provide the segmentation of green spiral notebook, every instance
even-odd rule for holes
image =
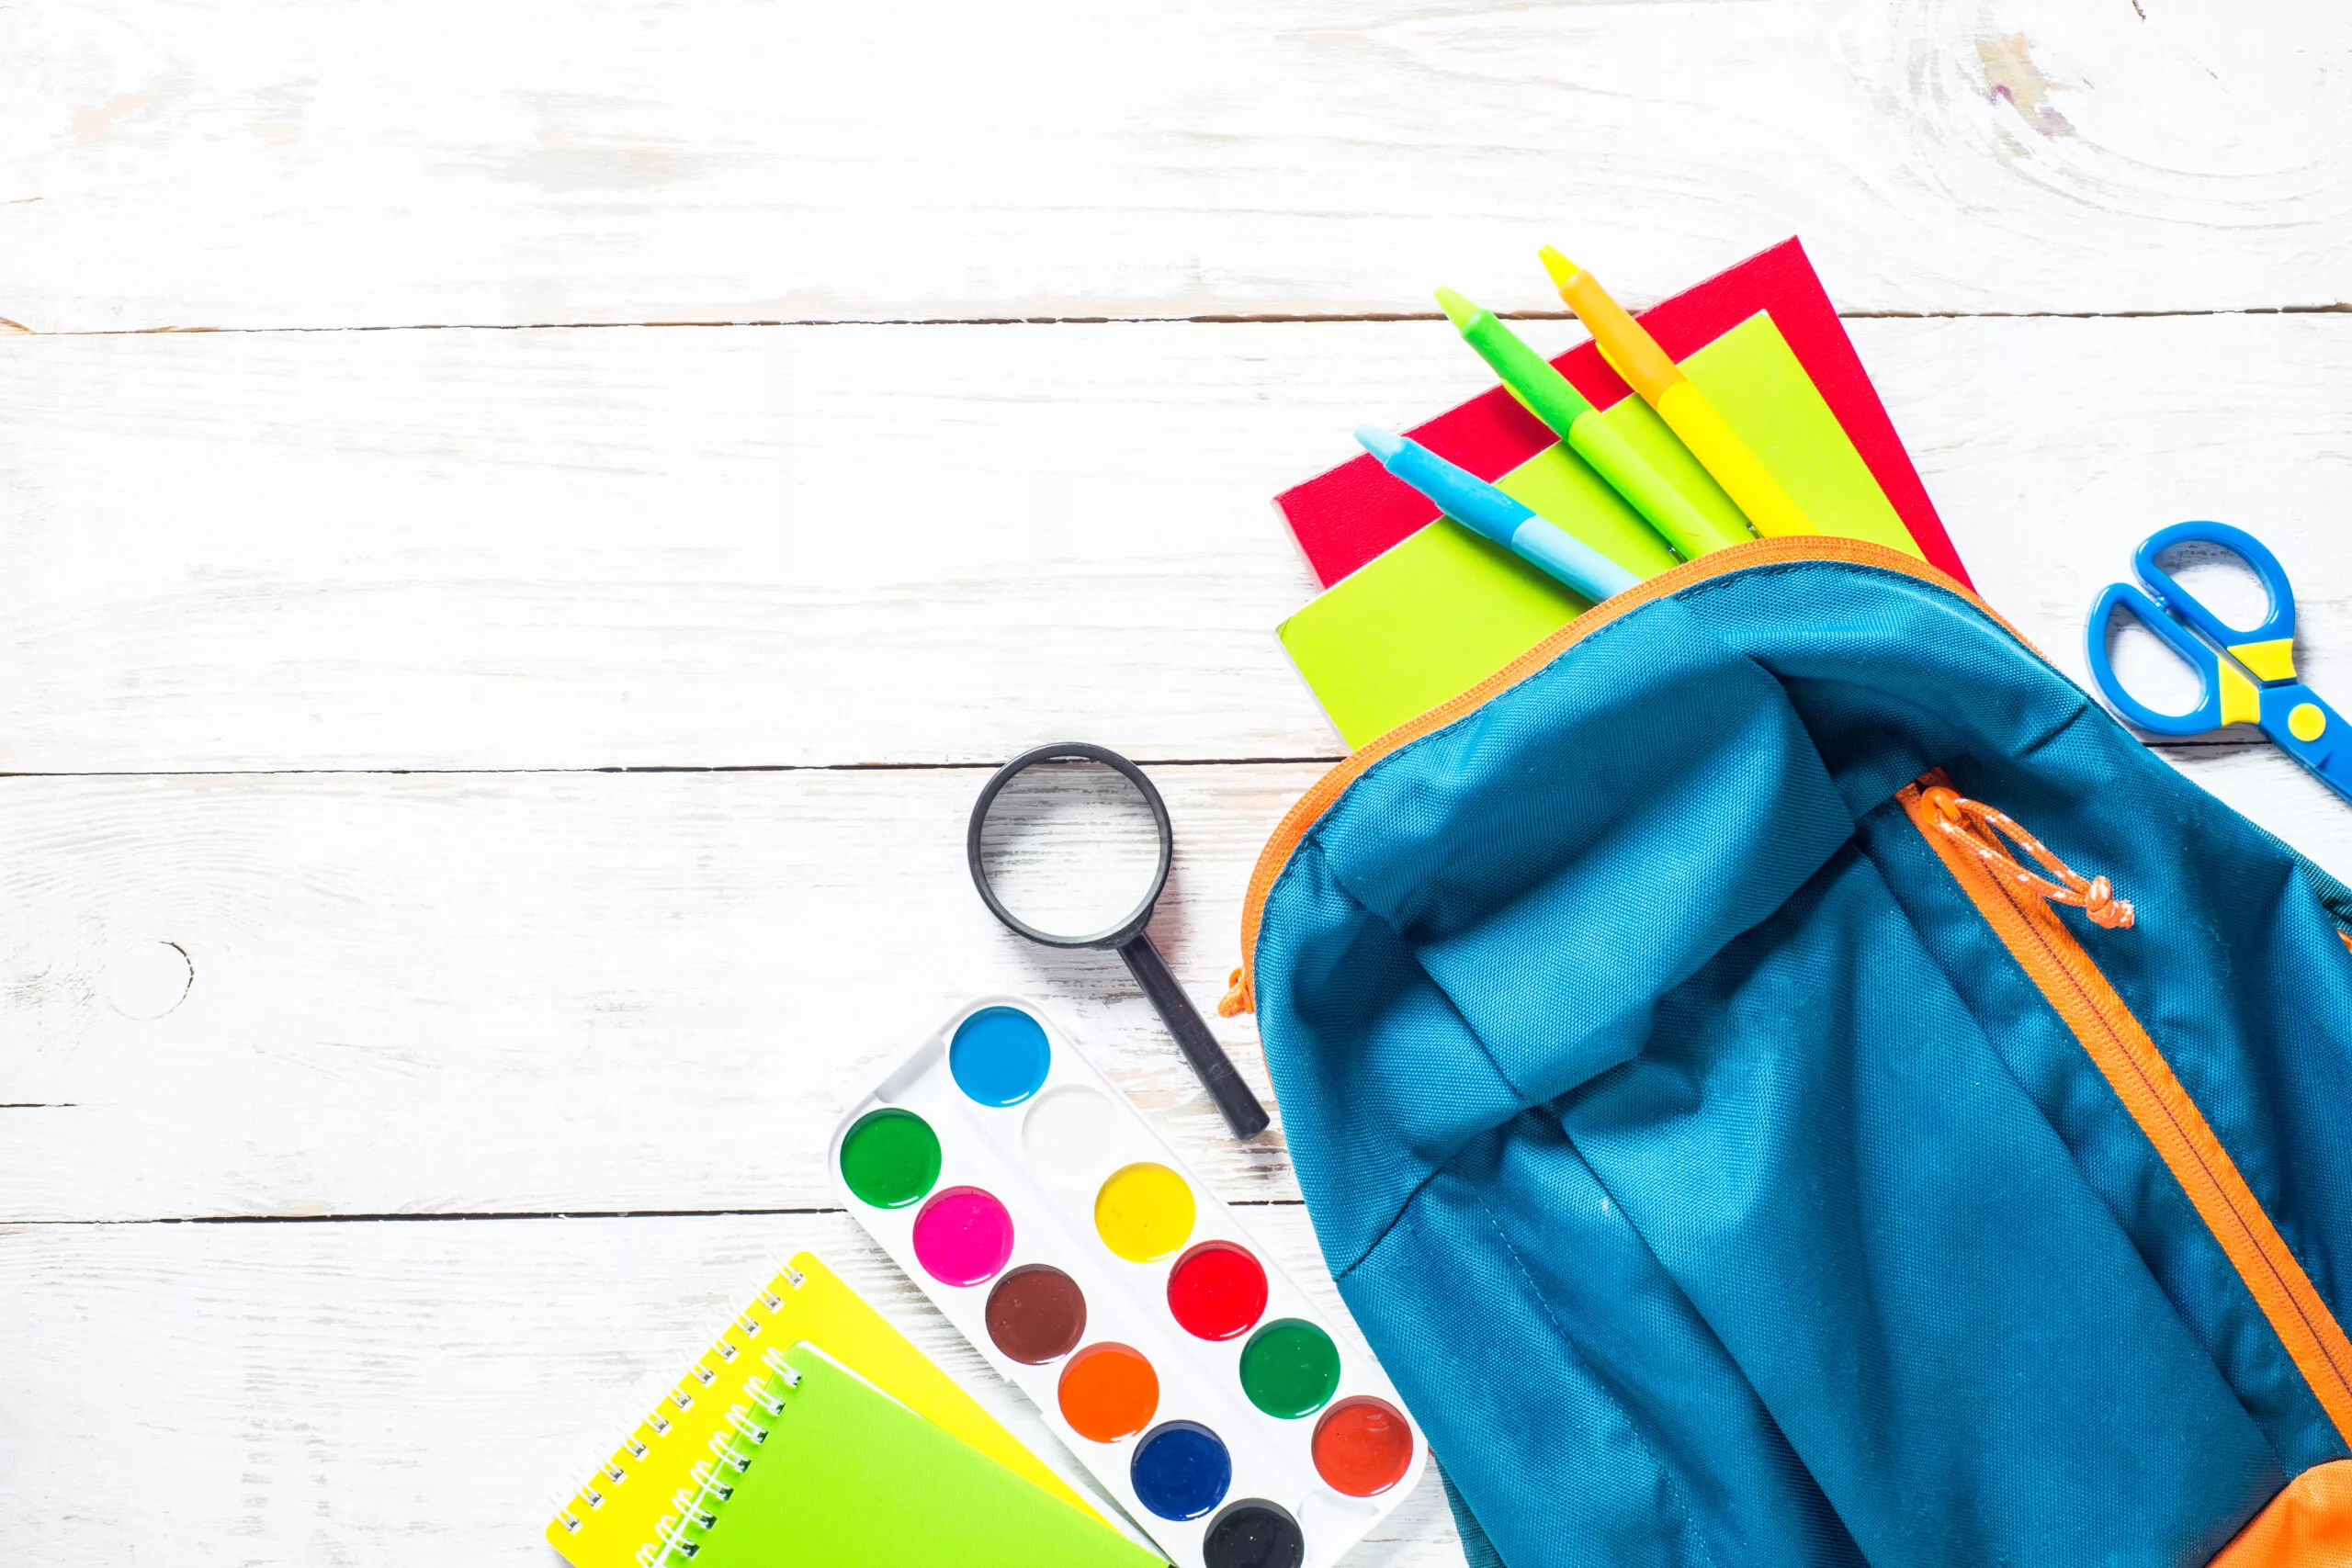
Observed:
[[[659,1534],[638,1556],[646,1568],[787,1568],[803,1563],[857,1568],[1164,1568],[1160,1559],[933,1425],[807,1342],[785,1351],[763,1350],[762,1366],[749,1371],[726,1425],[712,1441],[714,1458],[695,1467],[695,1488],[679,1494],[680,1515],[662,1519]]]

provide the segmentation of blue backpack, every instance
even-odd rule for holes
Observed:
[[[1919,561],[1861,543],[1814,536],[1765,540],[1706,557],[1608,601],[1472,692],[1356,753],[1293,808],[1252,877],[1232,1010],[1254,1004],[1300,1185],[1341,1292],[1430,1440],[1472,1562],[1520,1568],[2273,1568],[2352,1562],[2352,1348],[2339,1324],[2352,1257],[2352,893],[2154,758],[1969,592]]]

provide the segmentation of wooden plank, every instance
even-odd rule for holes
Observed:
[[[540,1537],[547,1518],[786,1255],[814,1246],[1025,1438],[1054,1452],[1041,1422],[840,1213],[758,1218],[13,1228],[0,1232],[0,1272],[13,1323],[0,1352],[7,1506],[0,1509],[0,1548],[14,1561],[63,1563],[162,1560],[294,1568],[335,1562],[427,1562],[547,1568],[557,1560]],[[1350,1562],[1416,1568],[1461,1561],[1435,1474]],[[1323,1269],[1301,1208],[1252,1210],[1250,1222],[1344,1333],[1353,1329]]]
[[[1484,370],[1441,323],[647,330],[0,339],[0,769],[16,772],[663,766],[996,761],[1037,739],[1085,736],[1160,759],[1329,756],[1339,746],[1271,635],[1313,584],[1267,498],[1348,453],[1360,419],[1408,423],[1478,389]],[[1980,586],[2066,670],[2078,672],[2081,615],[2147,531],[2185,515],[2233,519],[2270,541],[2298,580],[2312,683],[2352,671],[2352,558],[2337,547],[2352,407],[2352,316],[1863,321],[1854,333]],[[1572,328],[1536,322],[1539,344],[1565,344]]]
[[[906,0],[816,8],[734,0],[544,0],[487,7],[454,0],[314,7],[294,0],[102,0],[12,16],[0,314],[40,332],[188,327],[1423,310],[1438,280],[1513,306],[1549,303],[1528,252],[1550,237],[1647,299],[1795,231],[1815,243],[1840,303],[1868,311],[2210,310],[2346,300],[2352,100],[2335,88],[2352,52],[2352,15],[2318,0],[2272,7],[2255,24],[2227,0],[2156,0],[2052,9],[2019,0],[1922,10],[1807,0],[1549,6],[1384,0],[1206,0],[1179,7],[1087,7],[1053,0],[955,8]]]
[[[823,1159],[834,1119],[967,998],[1004,990],[1042,998],[1190,1161],[1231,1201],[1296,1197],[1277,1131],[1237,1145],[1116,956],[1028,945],[986,914],[965,869],[964,828],[981,770],[707,773],[94,778],[0,780],[0,995],[9,998],[11,1049],[1,1062],[0,1219],[788,1209],[835,1202]],[[1197,1004],[1209,1013],[1238,956],[1238,908],[1250,867],[1272,826],[1318,770],[1290,766],[1155,769],[1178,830],[1178,861],[1152,932]],[[185,953],[194,979],[159,1009],[140,968],[167,942]],[[1211,1021],[1259,1094],[1272,1102],[1252,1020]]]
[[[121,1220],[187,1216],[793,1209],[832,1204],[823,1157],[835,1116],[966,998],[1002,989],[1041,998],[1207,1181],[1237,1201],[1295,1197],[1278,1132],[1236,1145],[1115,958],[1029,948],[990,921],[967,883],[961,840],[977,770],[729,773],[0,780],[0,995],[9,998],[11,1049],[0,1064],[0,1219]],[[1262,765],[1157,768],[1178,829],[1180,860],[1154,935],[1204,1011],[1238,958],[1238,903],[1261,841],[1317,769]],[[2193,778],[2352,881],[2352,813],[2272,748],[2260,746],[2184,752]],[[1272,1104],[1252,1019],[1212,1021],[1246,1077]],[[185,997],[141,983],[141,962],[164,942],[187,954]]]

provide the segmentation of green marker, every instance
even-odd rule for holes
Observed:
[[[1686,560],[1754,537],[1744,530],[1735,533],[1704,514],[1623,437],[1566,378],[1488,311],[1447,288],[1439,288],[1435,298],[1462,336],[1494,370],[1506,387],[1609,483]]]

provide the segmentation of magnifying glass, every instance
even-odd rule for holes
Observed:
[[[1170,973],[1145,930],[1167,879],[1172,858],[1172,830],[1164,801],[1136,764],[1107,749],[1080,741],[1040,746],[1013,759],[989,779],[974,807],[967,831],[967,859],[976,888],[990,910],[1012,931],[1050,948],[1114,948],[1156,1009],[1237,1137],[1251,1137],[1268,1125],[1269,1117]]]

